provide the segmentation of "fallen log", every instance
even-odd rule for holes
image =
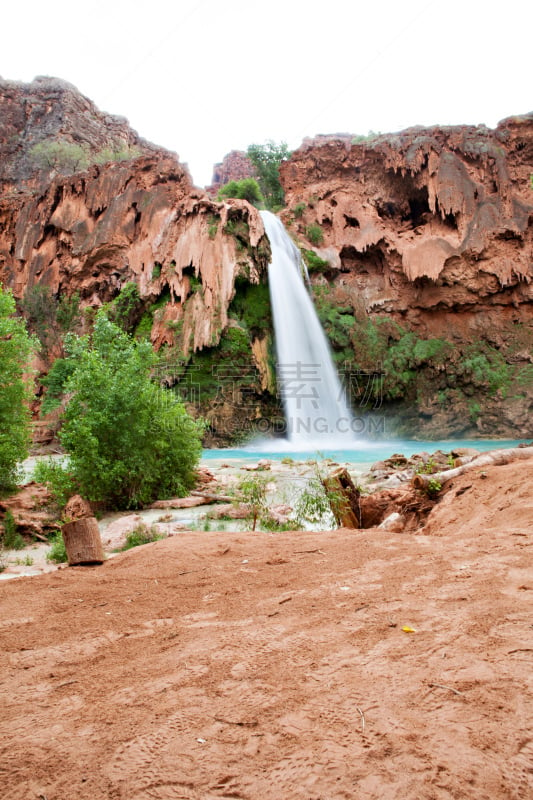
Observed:
[[[332,512],[338,525],[342,527],[353,528],[361,528],[360,492],[354,484],[346,468],[340,467],[321,480],[325,490]]]
[[[512,448],[490,451],[470,461],[452,469],[431,474],[416,474],[412,480],[412,484],[419,489],[426,489],[431,481],[439,482],[441,486],[462,474],[471,470],[493,465],[503,465],[514,461],[533,457],[533,446],[521,448]]]
[[[224,495],[220,495],[212,493],[199,490],[194,490],[190,492],[190,495],[204,498],[210,502],[222,502],[226,503],[235,501],[235,497],[232,497]]]

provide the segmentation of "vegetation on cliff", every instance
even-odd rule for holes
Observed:
[[[266,207],[271,210],[279,210],[284,204],[284,194],[280,179],[280,166],[282,162],[287,160],[291,155],[286,143],[282,142],[278,144],[271,140],[264,145],[252,144],[247,148],[247,154],[257,172],[259,185],[265,200]]]
[[[265,200],[257,182],[254,178],[245,178],[237,181],[235,180],[230,181],[221,188],[218,193],[218,200],[224,200],[230,198],[242,199],[259,208],[264,207]]]
[[[9,291],[4,291],[0,284],[0,494],[8,491],[16,484],[18,475],[17,464],[27,456],[30,439],[30,413],[29,402],[31,398],[31,382],[28,376],[31,356],[35,343],[28,334],[23,319],[15,315],[15,301]]]

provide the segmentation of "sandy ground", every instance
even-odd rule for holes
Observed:
[[[529,461],[462,475],[433,511],[425,527],[413,535],[380,530],[291,533],[188,533],[120,554],[99,567],[72,568],[0,584],[0,789],[3,800],[141,800],[234,798],[292,800],[467,798],[529,800],[533,797],[533,463]]]

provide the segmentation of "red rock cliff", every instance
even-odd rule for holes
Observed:
[[[138,285],[141,297],[155,299],[168,287],[172,302],[168,303],[151,337],[157,346],[173,341],[172,324],[182,320],[188,348],[195,350],[217,342],[227,323],[227,309],[234,292],[235,277],[240,274],[255,282],[259,280],[259,265],[266,266],[264,254],[254,260],[225,229],[230,220],[241,221],[246,227],[251,248],[256,248],[263,236],[263,226],[255,209],[243,202],[236,201],[229,205],[214,203],[192,186],[187,171],[176,160],[144,157],[131,162],[94,166],[84,173],[54,179],[44,191],[0,199],[0,281],[10,288],[18,300],[37,283],[48,285],[54,294],[79,292],[84,305],[96,307],[115,296],[125,283],[133,281]],[[201,282],[202,292],[193,292],[193,280]]]
[[[34,157],[34,147],[45,142],[62,142],[80,147],[89,161],[99,155],[104,156],[105,151],[126,153],[170,155],[166,151],[142,139],[129,125],[125,118],[103,113],[87,98],[68,82],[52,77],[37,77],[30,84],[0,79],[0,189],[4,191],[44,178],[52,172],[52,168],[48,169]]]
[[[282,181],[290,211],[299,203],[307,204],[298,227],[302,233],[312,222],[320,225],[325,239],[320,249],[357,289],[368,311],[380,310],[408,316],[413,323],[422,322],[431,327],[423,311],[475,306],[519,306],[533,301],[532,234],[533,196],[529,178],[533,162],[533,115],[503,121],[495,131],[472,127],[413,129],[358,144],[330,140],[316,146],[310,141],[294,153],[290,161],[281,164]]]
[[[323,137],[305,142],[280,169],[288,207],[283,218],[331,267],[316,280],[329,283],[339,305],[350,304],[357,314],[373,319],[389,317],[413,331],[422,338],[445,337],[459,346],[480,339],[505,352],[505,358],[523,366],[533,363],[532,345],[533,259],[533,192],[530,180],[533,162],[533,114],[503,120],[495,130],[480,127],[416,128],[355,143],[344,137]],[[532,391],[530,386],[521,401],[508,399],[492,412],[493,431],[531,431]],[[437,402],[427,393],[423,404],[429,417],[438,415]],[[508,429],[499,419],[511,412]],[[453,423],[444,425],[443,433],[454,433]],[[488,421],[483,430],[492,432]]]

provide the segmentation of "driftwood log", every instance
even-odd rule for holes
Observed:
[[[533,446],[519,448],[512,448],[490,451],[452,469],[431,474],[417,474],[413,477],[412,482],[415,487],[421,489],[425,489],[428,485],[430,481],[437,481],[441,486],[462,474],[471,470],[493,465],[503,465],[511,462],[515,460],[533,458]]]
[[[361,527],[360,492],[354,484],[347,470],[343,467],[339,467],[322,480],[323,485],[330,504],[331,509],[338,525],[342,527],[357,529]]]
[[[62,527],[62,532],[69,565],[81,565],[102,563],[105,559],[98,524],[96,518],[92,516],[82,518],[66,523]]]

